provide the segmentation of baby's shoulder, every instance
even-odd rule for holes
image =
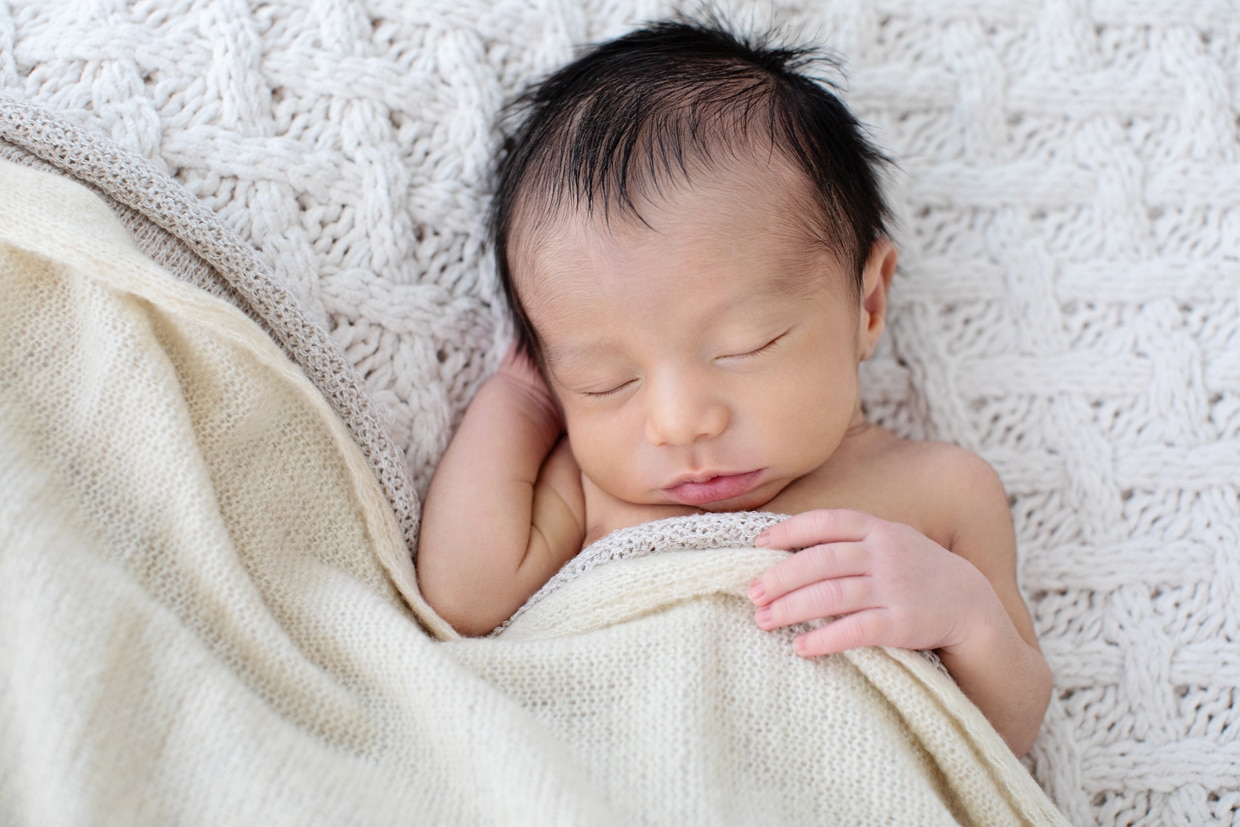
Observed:
[[[907,439],[893,436],[885,450],[892,455],[891,460],[923,485],[947,496],[957,496],[967,493],[994,493],[993,489],[1002,490],[1002,485],[996,472],[989,462],[969,449],[949,442]]]
[[[987,532],[1010,519],[1008,498],[1000,477],[990,463],[974,452],[958,445],[942,441],[906,439],[884,431],[874,437],[867,465],[874,476],[869,491],[890,504],[893,512],[889,518],[912,524],[948,548],[958,547],[960,539],[985,528]]]

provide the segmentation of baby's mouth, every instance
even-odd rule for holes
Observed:
[[[687,478],[664,489],[664,493],[680,504],[690,506],[700,506],[732,499],[742,496],[754,488],[761,474],[760,469],[740,474],[698,475]]]

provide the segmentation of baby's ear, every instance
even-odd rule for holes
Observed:
[[[885,325],[888,303],[888,292],[898,259],[898,251],[891,239],[881,238],[873,242],[864,267],[858,338],[858,353],[861,360],[868,359],[873,354]]]

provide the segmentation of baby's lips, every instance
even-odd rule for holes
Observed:
[[[680,504],[696,507],[731,500],[745,495],[757,485],[761,477],[761,470],[735,474],[723,474],[700,481],[686,480],[664,489],[665,493]]]

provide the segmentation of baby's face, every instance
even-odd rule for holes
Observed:
[[[800,182],[785,169],[767,169],[761,177],[725,172],[682,188],[642,211],[649,227],[637,220],[573,218],[540,235],[535,248],[514,246],[517,290],[541,342],[550,387],[562,404],[572,451],[584,474],[603,490],[630,504],[685,504],[711,511],[759,509],[790,483],[820,468],[838,447],[850,425],[861,422],[856,368],[870,345],[863,303],[844,264],[807,238],[805,198],[794,197]]]

